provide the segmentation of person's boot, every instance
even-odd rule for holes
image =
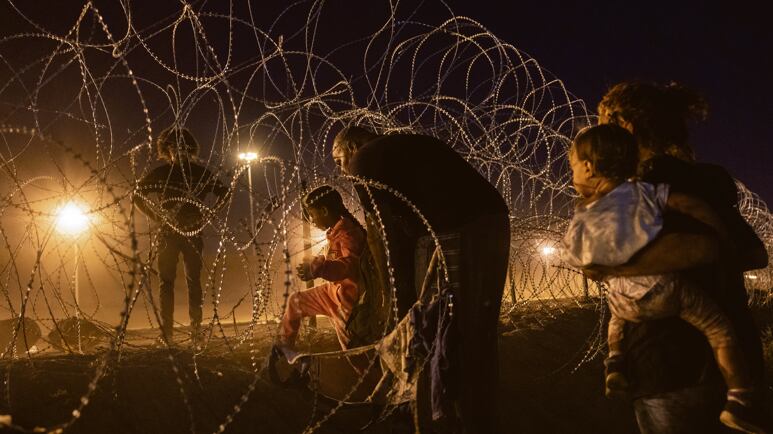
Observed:
[[[288,356],[285,352],[289,349],[281,345],[274,345],[271,349],[267,361],[266,368],[270,381],[275,384],[284,387],[304,387],[309,380],[308,373],[310,365],[307,357],[296,357],[293,364],[289,363]]]
[[[628,395],[629,383],[624,373],[625,371],[625,362],[622,356],[611,356],[604,360],[605,370],[605,397],[612,399],[626,399]]]

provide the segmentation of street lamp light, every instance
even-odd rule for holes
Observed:
[[[541,254],[546,257],[551,256],[556,253],[556,248],[552,246],[543,246],[541,249]]]
[[[238,158],[241,160],[247,162],[245,163],[249,163],[254,160],[255,160],[259,157],[258,156],[256,152],[243,152],[238,154]]]
[[[70,201],[59,208],[56,214],[56,227],[59,232],[65,235],[73,236],[77,236],[88,228],[89,218],[84,212],[81,206],[74,202]]]
[[[253,192],[252,182],[251,167],[251,162],[258,158],[258,154],[255,152],[242,152],[238,154],[238,158],[247,165],[248,177],[248,190],[249,196],[250,218],[250,234],[254,239],[255,223],[254,213]],[[253,243],[255,242],[253,239]]]
[[[58,209],[56,215],[56,228],[61,234],[75,238],[73,243],[75,256],[74,279],[74,291],[76,316],[76,320],[80,325],[79,269],[80,257],[80,251],[77,237],[82,233],[88,229],[90,218],[84,211],[81,205],[70,200]],[[80,333],[78,333],[78,349],[82,354],[81,338]]]

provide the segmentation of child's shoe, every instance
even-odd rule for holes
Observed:
[[[720,415],[720,421],[725,425],[731,428],[745,433],[758,434],[764,434],[770,432],[765,429],[765,418],[755,406],[750,405],[746,405],[736,400],[730,399],[726,402],[724,409]]]
[[[605,369],[605,397],[612,399],[623,399],[627,398],[629,386],[627,379],[623,373],[625,369],[625,364],[623,358],[620,356],[611,356],[604,361]]]
[[[304,387],[309,379],[308,375],[309,365],[307,358],[301,357],[295,357],[293,361],[298,363],[291,364],[287,355],[297,354],[285,345],[274,345],[271,350],[267,359],[266,368],[270,381],[276,385],[284,387]]]

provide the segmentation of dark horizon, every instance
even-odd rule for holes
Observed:
[[[675,81],[701,92],[711,106],[707,121],[693,125],[690,139],[699,161],[721,165],[769,204],[773,203],[773,133],[769,125],[773,117],[773,89],[767,84],[768,72],[773,70],[773,33],[762,10],[699,2],[618,2],[607,0],[588,3],[548,1],[502,4],[492,0],[469,2],[459,0],[449,2],[454,12],[477,20],[501,39],[513,44],[533,57],[546,69],[564,82],[568,90],[585,101],[592,112],[607,88],[618,82],[628,80]]]
[[[512,44],[535,59],[543,68],[562,80],[569,91],[585,101],[592,112],[608,86],[621,81],[635,79],[678,82],[701,92],[710,103],[709,120],[693,126],[691,140],[699,160],[722,165],[768,203],[773,201],[773,172],[768,167],[773,161],[773,133],[767,125],[773,117],[773,91],[764,83],[765,72],[773,69],[773,59],[767,54],[773,46],[773,32],[765,29],[763,15],[749,9],[728,12],[717,6],[699,4],[618,3],[607,0],[591,4],[550,1],[506,4],[491,0],[475,1],[450,0],[444,4],[438,1],[400,2],[401,19],[410,18],[436,25],[450,17],[449,8],[457,15],[466,16],[478,21],[502,41]],[[326,44],[335,44],[361,31],[373,31],[368,25],[388,11],[384,5],[364,8],[347,7],[347,0],[326,1],[326,19],[335,18],[348,25],[346,29],[335,27],[320,35]],[[41,5],[19,5],[46,25],[68,29],[81,9],[71,4]],[[147,7],[152,3],[134,2],[132,6],[133,19],[141,25],[147,25],[176,12],[177,5]],[[3,32],[7,35],[33,28],[4,2],[2,17]],[[262,5],[257,21],[268,28],[284,8],[283,4]],[[124,14],[116,4],[96,2],[108,19]],[[414,9],[419,11],[415,17],[409,13]]]

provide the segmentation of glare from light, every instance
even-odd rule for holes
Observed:
[[[746,277],[751,280],[755,280],[759,278],[757,275],[753,274],[747,274]]]
[[[327,232],[323,230],[316,228],[312,228],[311,240],[313,245],[316,246],[323,246],[323,247],[327,246]]]
[[[544,256],[551,256],[556,253],[556,248],[552,246],[543,246],[541,249],[541,254]]]
[[[80,234],[88,228],[89,221],[89,217],[83,210],[81,206],[74,202],[68,202],[59,208],[56,214],[56,227],[59,232],[66,235],[70,235],[74,236]]]
[[[257,159],[259,155],[255,152],[243,152],[238,154],[239,159],[248,163]]]

